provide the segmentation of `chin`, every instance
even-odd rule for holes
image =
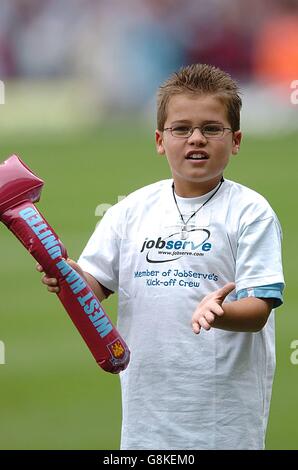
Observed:
[[[219,175],[198,174],[197,174],[194,174],[190,175],[182,175],[178,177],[182,179],[185,181],[193,183],[199,183],[209,181],[221,176],[221,174]]]

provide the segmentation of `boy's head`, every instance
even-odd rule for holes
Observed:
[[[237,154],[239,150],[242,136],[240,129],[240,117],[241,101],[237,85],[228,74],[219,69],[209,65],[201,64],[195,64],[183,68],[172,76],[160,87],[158,95],[157,129],[155,133],[156,146],[158,154],[166,156],[173,176],[176,193],[181,196],[190,197],[206,193],[214,188],[220,180],[231,156]]]
[[[234,133],[240,129],[240,113],[242,101],[239,95],[239,90],[235,81],[225,72],[220,69],[210,65],[204,64],[194,64],[182,68],[171,76],[165,83],[160,86],[157,98],[157,128],[160,132],[164,129],[164,125],[167,118],[168,103],[173,96],[181,94],[198,95],[211,95],[217,98],[225,106],[227,114],[227,118]]]

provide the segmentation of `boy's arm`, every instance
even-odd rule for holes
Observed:
[[[108,289],[100,284],[92,275],[82,270],[82,269],[77,263],[72,260],[68,258],[67,263],[81,275],[87,282],[93,291],[100,302],[109,296],[113,292]],[[56,278],[50,278],[45,274],[42,278],[42,283],[46,285],[49,291],[54,293],[58,293],[60,289],[58,282]],[[43,272],[43,267],[37,263],[36,268],[39,272]]]
[[[208,330],[212,327],[231,331],[246,332],[256,332],[261,330],[265,325],[273,305],[273,299],[262,299],[254,297],[249,297],[223,304],[224,299],[235,287],[235,283],[230,283],[225,286],[206,296],[198,305],[193,315],[191,323],[194,332],[199,333],[202,328]]]

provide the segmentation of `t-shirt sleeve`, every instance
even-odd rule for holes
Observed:
[[[109,209],[105,214],[101,221],[97,226],[93,234],[89,240],[80,257],[78,263],[84,271],[89,273],[98,280],[99,283],[110,290],[114,292],[118,290],[119,278],[119,257],[120,237],[117,231],[118,220],[117,219],[117,213]]]
[[[277,219],[273,215],[261,220],[257,220],[244,228],[238,239],[236,266],[236,273],[235,278],[237,294],[244,290],[255,288],[259,286],[279,285],[282,292],[284,284],[284,280],[282,268],[281,243],[282,234],[280,226]]]
[[[264,286],[260,286],[243,289],[237,292],[237,300],[248,297],[254,297],[264,299],[269,299],[273,300],[273,308],[279,307],[283,302],[283,295],[284,283],[275,283],[277,284],[272,284]]]

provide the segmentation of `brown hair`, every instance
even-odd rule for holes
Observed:
[[[205,64],[194,64],[182,68],[177,72],[170,76],[159,88],[157,98],[157,126],[158,130],[162,131],[167,117],[167,109],[170,98],[175,95],[184,93],[193,94],[207,94],[216,95],[222,101],[226,108],[228,119],[233,131],[238,131],[240,128],[240,113],[242,101],[239,95],[240,93],[237,83],[233,80],[229,74],[216,67]]]

